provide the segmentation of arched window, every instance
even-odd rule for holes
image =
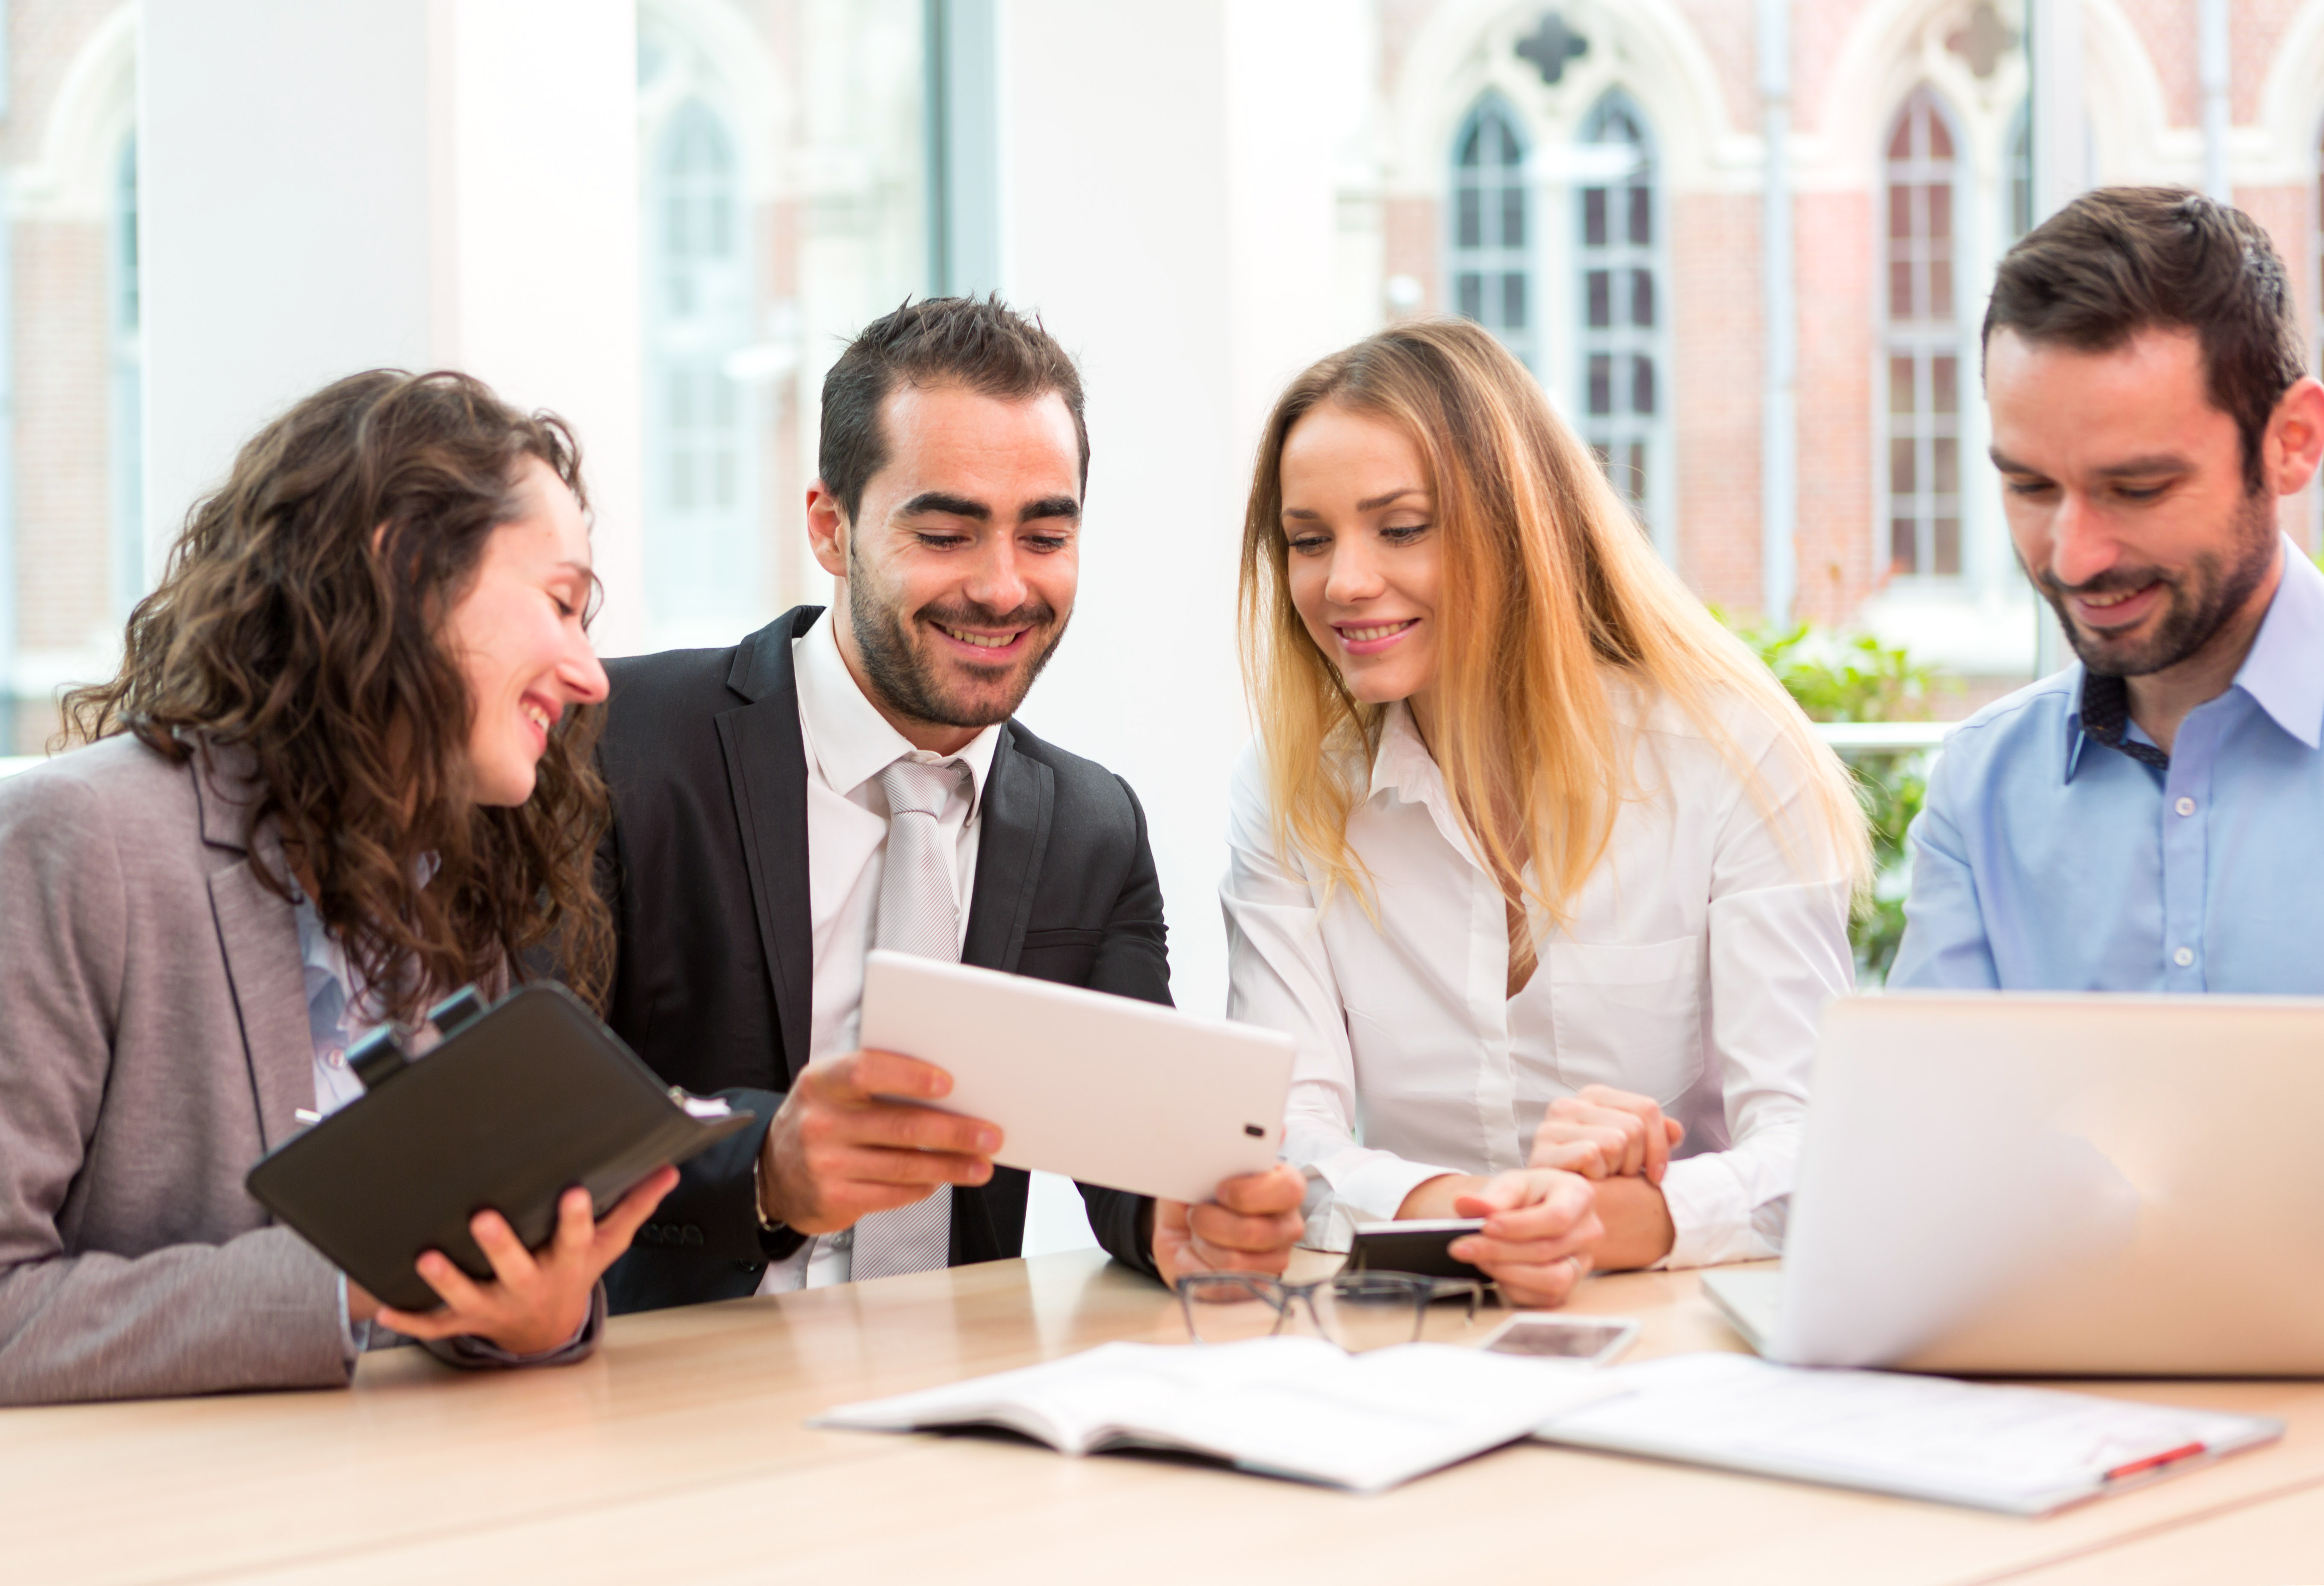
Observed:
[[[1455,310],[1489,329],[1530,367],[1536,367],[1531,309],[1528,195],[1525,173],[1525,148],[1511,111],[1497,97],[1487,97],[1471,111],[1454,143],[1450,271]]]
[[[757,606],[757,460],[750,389],[733,379],[725,364],[752,340],[751,280],[743,198],[734,141],[718,116],[698,99],[689,99],[671,115],[646,164],[647,282],[647,559],[650,611],[664,633],[701,623],[706,637]]]
[[[109,489],[113,549],[111,595],[116,614],[124,616],[144,592],[142,445],[142,344],[138,244],[138,163],[134,132],[124,139],[115,162],[108,229],[107,265],[109,409]]]
[[[1661,527],[1667,518],[1668,402],[1662,346],[1667,314],[1653,144],[1644,116],[1631,98],[1617,91],[1601,99],[1582,125],[1583,185],[1579,188],[1574,254],[1579,273],[1577,356],[1583,433],[1612,482],[1644,522]]]
[[[1954,213],[1959,171],[1954,134],[1932,93],[1924,88],[1913,93],[1897,117],[1887,148],[1885,172],[1883,432],[1886,447],[1882,464],[1888,573],[1895,576],[1958,576],[1962,571],[1960,496],[1960,337],[1957,307]]]

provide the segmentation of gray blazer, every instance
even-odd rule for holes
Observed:
[[[175,766],[126,735],[107,740],[0,781],[0,1405],[344,1385],[352,1373],[334,1268],[244,1193],[246,1168],[295,1130],[293,1110],[315,1106],[311,1046],[294,908],[261,884],[242,834],[248,782],[226,754]],[[271,829],[257,839],[270,866],[281,864]]]

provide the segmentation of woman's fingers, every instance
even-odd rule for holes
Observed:
[[[1586,1256],[1560,1259],[1545,1266],[1526,1266],[1488,1270],[1502,1291],[1504,1299],[1513,1306],[1530,1309],[1548,1309],[1562,1306],[1571,1296],[1575,1286],[1590,1268]]]
[[[493,1268],[496,1281],[504,1287],[520,1288],[530,1287],[539,1276],[539,1264],[499,1213],[487,1210],[471,1218],[470,1231]]]
[[[665,1166],[627,1193],[594,1227],[595,1256],[601,1258],[600,1271],[627,1249],[638,1231],[678,1182],[679,1175],[674,1166]]]

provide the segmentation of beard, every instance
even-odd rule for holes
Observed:
[[[908,615],[875,588],[865,569],[851,554],[847,588],[851,624],[869,683],[899,713],[924,723],[963,729],[980,728],[1004,722],[1015,712],[1062,640],[1066,623],[1047,603],[1038,599],[1007,613],[997,613],[974,603],[926,607]],[[961,628],[1022,628],[1031,648],[1012,662],[989,667],[931,657],[924,624]]]
[[[2070,645],[2088,670],[2104,676],[2141,677],[2169,669],[2201,650],[2245,605],[2272,567],[2279,539],[2273,498],[2258,493],[2246,495],[2235,512],[2227,549],[2201,553],[2181,573],[2166,573],[2156,567],[2115,567],[2080,585],[2066,586],[2046,569],[2028,575],[2052,608]],[[2086,631],[2068,613],[2067,598],[2135,592],[2156,583],[2163,586],[2166,601],[2161,619],[2144,639]]]

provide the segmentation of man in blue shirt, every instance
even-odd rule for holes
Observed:
[[[2080,663],[1978,712],[1949,738],[1912,834],[1914,871],[1905,933],[1889,984],[1903,987],[2324,993],[2324,576],[2277,528],[2277,502],[2306,486],[2324,450],[2324,388],[2308,375],[2289,280],[2264,230],[2242,212],[2174,189],[2109,189],[2084,195],[2019,243],[2002,262],[1984,327],[1985,382],[2011,535],[2026,574],[2056,610]]]

